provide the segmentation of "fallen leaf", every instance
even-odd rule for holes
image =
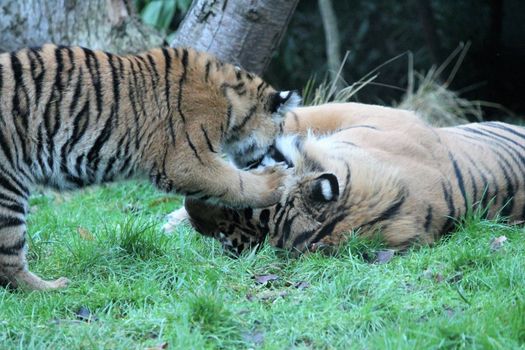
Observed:
[[[244,341],[252,343],[259,346],[260,344],[261,346],[264,341],[264,333],[261,331],[256,331],[258,330],[250,332],[246,332],[242,334],[242,337]]]
[[[88,323],[99,320],[98,319],[98,317],[90,312],[90,310],[86,307],[80,307],[80,308],[76,313],[77,318]]]
[[[90,231],[85,228],[79,226],[78,228],[77,226],[77,231],[82,239],[91,241],[94,240],[94,236],[93,235]]]
[[[377,264],[383,264],[387,263],[393,258],[394,254],[394,250],[389,250],[383,250],[378,252],[376,258],[374,262]]]
[[[265,284],[271,281],[275,281],[275,280],[279,279],[279,276],[273,274],[270,274],[266,275],[258,275],[254,276],[256,283],[261,284]]]
[[[163,343],[156,346],[146,348],[145,350],[163,350],[168,348],[168,343],[166,342]]]
[[[249,301],[254,301],[255,299],[254,295],[250,293],[246,294],[246,299]]]
[[[490,248],[492,251],[496,251],[502,248],[504,243],[507,241],[507,237],[503,235],[492,240],[490,244]]]
[[[301,282],[296,282],[294,285],[294,287],[300,290],[306,289],[306,288],[310,287],[310,284],[308,282],[304,281],[299,281]]]

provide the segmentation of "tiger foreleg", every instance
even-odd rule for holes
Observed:
[[[167,190],[175,190],[190,197],[204,200],[210,203],[219,203],[226,206],[238,208],[249,207],[257,208],[269,206],[277,202],[280,198],[284,188],[283,183],[288,171],[279,166],[261,171],[245,171],[234,168],[231,164],[217,156],[196,166],[190,171],[182,172],[175,167],[171,170],[167,169],[166,178],[156,182],[162,190],[164,182],[168,184]],[[171,164],[181,164],[176,161]]]
[[[45,281],[28,270],[28,266],[26,256],[27,243],[25,238],[26,230],[24,220],[7,214],[1,216],[0,221],[0,279],[14,287],[22,286],[31,290],[51,290],[66,287],[69,281],[65,278],[61,278],[53,281]]]

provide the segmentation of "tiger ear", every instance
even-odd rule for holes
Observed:
[[[333,174],[329,173],[325,173],[315,179],[312,187],[311,198],[315,201],[320,202],[324,202],[337,201],[339,194],[339,185],[337,177]]]
[[[287,111],[299,106],[301,102],[301,98],[299,94],[295,91],[280,91],[272,95],[270,105],[270,113],[276,113],[283,114]]]

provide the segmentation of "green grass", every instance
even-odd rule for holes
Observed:
[[[164,215],[180,205],[180,200],[157,192],[146,184],[130,182],[61,195],[47,192],[33,197],[29,225],[31,270],[46,278],[66,276],[72,280],[70,287],[60,292],[29,292],[0,289],[0,348],[99,349],[140,349],[168,344],[168,349],[236,348],[291,349],[459,349],[502,349],[525,348],[525,242],[523,229],[475,219],[467,220],[458,231],[432,248],[422,248],[394,258],[387,264],[368,263],[378,246],[352,240],[331,257],[317,253],[293,259],[266,246],[258,254],[248,253],[235,260],[226,256],[217,243],[183,227],[169,237],[160,231]],[[490,249],[491,239],[502,235],[508,238],[502,249],[494,252]],[[263,285],[257,284],[253,275],[275,274],[280,278]],[[88,309],[95,321],[87,322],[76,317],[81,308]]]

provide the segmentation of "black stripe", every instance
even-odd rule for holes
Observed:
[[[60,103],[62,99],[62,93],[64,89],[62,82],[62,73],[64,69],[62,52],[60,48],[55,48],[55,57],[57,65],[56,73],[55,78],[55,83],[51,94],[53,101],[48,102],[48,107],[52,102],[55,106],[54,113],[54,124],[52,130],[49,119],[49,108],[46,108],[46,113],[45,118],[48,123],[47,128],[48,164],[51,169],[53,169],[54,161],[54,152],[55,154],[54,145],[54,139],[58,132],[61,124],[60,111]],[[58,95],[58,99],[57,101],[56,95]]]
[[[7,169],[0,162],[0,186],[10,191],[15,194],[24,198],[27,198],[29,194],[28,188],[18,180],[16,176]]]
[[[114,112],[115,114],[116,119],[116,123],[118,123],[118,119],[120,107],[120,80],[117,73],[118,73],[113,61],[113,55],[109,55],[108,60],[110,67],[112,79],[113,97],[113,101],[115,108]]]
[[[195,156],[199,161],[201,164],[205,164],[204,163],[198,153],[197,150],[191,141],[189,134],[186,131],[186,138],[189,146],[192,150]]]
[[[24,247],[26,242],[25,237],[22,237],[14,244],[10,246],[0,245],[0,255],[9,255],[11,256],[20,254],[20,253]],[[17,224],[16,223],[18,219],[12,218],[8,218],[8,220],[15,220],[10,222],[2,221],[6,218],[0,218],[0,229],[4,228],[9,227],[19,226],[24,224],[24,222]],[[1,263],[0,267],[1,266],[5,266],[5,263]]]
[[[290,237],[292,226],[295,220],[299,217],[300,213],[297,212],[289,218],[290,211],[287,211],[287,216],[280,231],[281,237],[282,238],[278,241],[281,245],[277,247],[279,248],[283,248],[286,243],[287,241],[288,243],[288,238]]]
[[[44,63],[39,51],[40,50],[34,49],[29,49],[28,53],[28,57],[30,62],[31,75],[35,85],[35,105],[38,106],[42,91],[43,85],[42,83],[43,81],[45,71],[44,67]],[[36,73],[37,67],[38,62],[39,74]]]
[[[134,84],[134,79],[128,79],[128,99],[130,103],[132,112],[133,116],[134,125],[133,123],[135,149],[139,149],[140,122],[140,118],[136,100],[136,90]],[[130,70],[134,76],[134,73],[132,68],[132,64],[130,59],[127,60],[130,62]]]
[[[257,109],[257,105],[253,105],[249,110],[247,114],[240,123],[232,127],[231,132],[237,132],[243,128],[247,123],[254,115]]]
[[[174,126],[172,118],[171,108],[170,87],[170,79],[169,81],[170,75],[171,63],[171,58],[169,54],[169,50],[163,47],[162,51],[164,56],[165,62],[165,96],[168,114],[167,113],[168,121],[168,125],[172,143],[174,146],[176,142],[176,135]],[[180,103],[181,91],[179,85],[179,89],[178,104],[179,114],[181,113],[180,108]],[[185,117],[181,114],[183,121],[185,121]],[[176,49],[171,51],[177,53]]]
[[[394,216],[399,212],[401,207],[405,201],[406,199],[406,195],[402,195],[394,201],[388,208],[377,217],[361,226],[371,226],[382,221],[388,220]]]
[[[14,161],[11,148],[6,139],[3,130],[3,128],[0,128],[0,149],[1,147],[3,153],[6,157],[8,162],[11,167],[14,167]],[[0,89],[1,91],[1,87],[0,85]],[[1,76],[1,71],[0,74]]]
[[[179,85],[177,101],[177,105],[178,111],[184,123],[186,119],[182,111],[182,106],[181,108],[182,100],[182,91],[183,87],[186,77],[187,73],[188,57],[188,51],[185,49],[181,49],[183,50],[181,62],[182,68],[182,72],[181,76],[179,80]]]
[[[450,191],[449,193],[450,184],[448,184],[448,188],[447,187],[443,181],[442,183],[442,189],[444,198],[448,208],[448,214],[446,218],[446,220],[443,226],[440,231],[441,235],[442,234],[448,233],[451,229],[453,225],[453,222],[455,218],[455,214],[456,210],[453,201],[453,197],[451,193]]]
[[[96,174],[100,160],[100,156],[99,153],[104,144],[109,140],[113,126],[112,119],[110,115],[106,121],[103,129],[96,139],[92,146],[87,155],[88,162],[91,164],[91,168],[94,174]]]
[[[512,178],[509,174],[508,171],[512,172],[514,176],[515,175],[509,163],[505,159],[501,159],[504,161],[497,160],[498,164],[503,173],[506,185],[506,193],[505,197],[502,202],[503,208],[501,213],[503,217],[508,217],[512,211],[514,206],[514,187],[512,183]]]
[[[150,54],[147,54],[147,62],[141,55],[136,57],[142,62],[148,73],[151,83],[152,91],[157,91],[158,87],[159,75],[154,61]],[[153,93],[156,105],[157,113],[157,117],[161,119],[161,110],[160,108],[161,104],[157,93]],[[143,67],[140,64],[138,65]]]
[[[205,128],[203,127],[205,126],[201,124],[201,129],[204,135],[207,145],[209,149],[212,153],[217,153],[214,149],[210,139],[209,140],[208,134]]]
[[[431,222],[432,224],[433,215],[432,213],[433,209],[431,205],[428,205],[427,212],[425,219],[424,228],[425,232],[429,233]]]
[[[69,115],[72,116],[78,104],[82,92],[83,84],[83,74],[82,70],[79,70],[78,78],[75,87],[74,92],[70,106],[69,111]]]
[[[210,71],[211,63],[210,61],[207,61],[205,67],[205,74],[204,78],[205,82],[208,82],[209,76]]]
[[[266,84],[264,80],[263,80],[258,84],[257,89],[257,95],[259,96],[261,92],[263,89],[263,88]]]
[[[345,211],[334,218],[327,224],[322,227],[321,229],[316,232],[315,237],[310,240],[310,244],[316,243],[328,235],[332,233],[336,225],[347,217],[348,213]],[[298,240],[297,238],[294,242],[294,247],[297,247],[297,245],[303,242],[297,242]]]
[[[13,90],[14,90],[13,101],[13,111],[20,120],[26,131],[28,128],[28,117],[27,112],[28,106],[27,93],[25,85],[23,81],[23,74],[22,65],[15,52],[10,54],[11,61],[11,65],[13,72],[14,85]],[[25,110],[21,110],[19,91],[25,92],[26,100],[26,106]]]
[[[25,221],[21,219],[16,217],[0,215],[0,230],[3,229],[10,228],[18,226],[25,225]],[[8,253],[3,252],[2,249],[9,249],[4,246],[0,246],[0,253],[6,254]],[[17,247],[17,245],[15,245],[11,247]],[[23,248],[23,243],[22,245],[20,248]]]
[[[474,209],[476,205],[479,204],[478,201],[477,197],[478,195],[478,191],[475,178],[470,168],[469,167],[468,171],[471,183],[472,191],[472,201],[473,207]]]
[[[165,77],[164,75],[165,81],[165,97],[168,110],[169,112],[170,108],[170,82],[169,80],[171,72],[170,73],[171,65],[171,58],[169,53],[169,49],[163,48],[162,50],[165,61]]]
[[[483,125],[491,127],[500,129],[506,131],[515,135],[525,140],[525,134],[519,132],[502,123],[494,122],[487,122],[482,124]]]
[[[44,147],[43,132],[44,126],[43,128],[43,123],[40,123],[38,127],[37,136],[37,161],[41,170],[42,174],[42,175],[46,174],[46,166],[45,164],[46,162],[44,158],[45,156],[45,152],[43,152]]]
[[[232,108],[233,108],[231,104],[229,104],[228,103],[227,112],[226,130],[227,131],[229,131],[232,118]],[[221,124],[221,128],[222,130],[222,126]],[[223,132],[220,133],[223,134]]]
[[[19,214],[24,215],[26,214],[26,210],[24,206],[20,204],[17,200],[12,198],[8,196],[4,193],[0,192],[0,200],[4,202],[4,203],[0,203],[0,207],[6,208]]]
[[[66,51],[68,60],[71,67],[68,70],[68,77],[66,85],[69,87],[71,83],[76,67],[75,63],[74,59],[75,61],[73,50],[69,47],[64,47],[63,49]]]
[[[89,116],[90,104],[89,99],[86,99],[82,108],[76,115],[73,120],[73,131],[71,136],[68,142],[68,146],[70,152],[73,148],[80,140],[85,133],[89,125],[90,114]]]
[[[457,163],[457,162],[450,151],[449,150],[449,155],[448,153],[449,158],[452,163],[454,170],[458,186],[461,194],[463,198],[465,209],[465,213],[468,212],[468,200],[466,194],[464,183],[463,175]]]
[[[85,56],[85,62],[89,72],[92,82],[95,93],[96,101],[96,106],[98,115],[97,116],[97,121],[99,120],[102,110],[102,92],[99,62],[95,54],[92,50],[85,48],[81,48],[84,52]]]

